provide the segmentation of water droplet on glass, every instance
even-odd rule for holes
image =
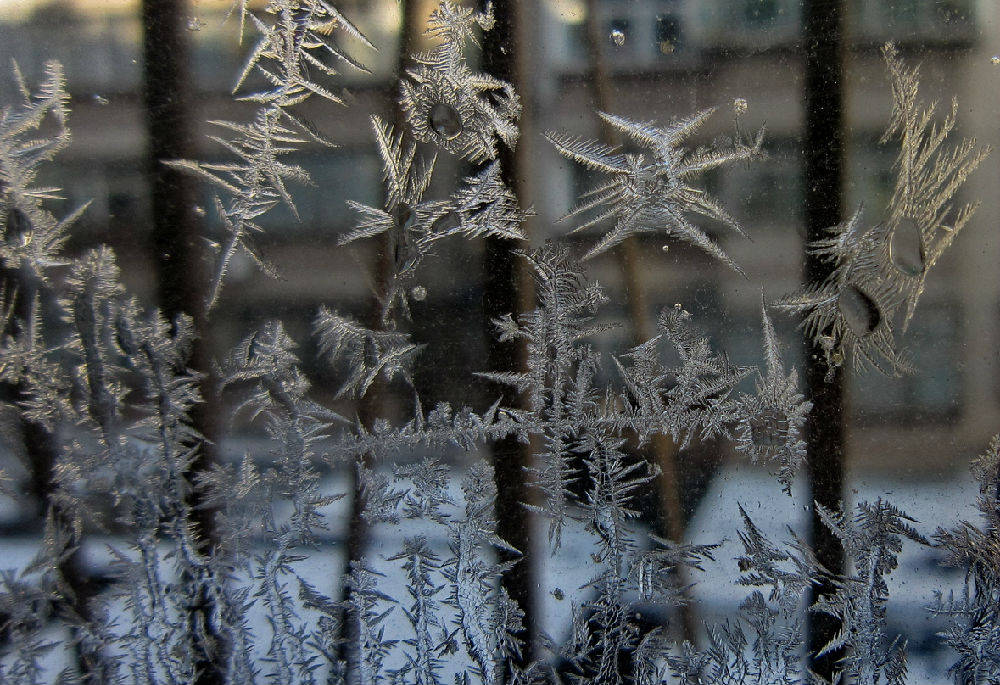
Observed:
[[[904,217],[893,233],[890,242],[890,260],[897,270],[906,275],[913,277],[919,276],[924,272],[925,264],[925,257],[920,228],[912,218]]]
[[[849,328],[859,337],[870,334],[879,324],[881,320],[881,313],[876,304],[869,296],[853,285],[847,285],[838,297],[838,306]]]
[[[410,207],[404,204],[399,205],[397,218],[398,224],[404,231],[408,231],[415,230],[417,221],[417,215]]]
[[[425,287],[419,285],[412,288],[411,293],[412,298],[416,301],[424,301],[427,296],[427,291]]]
[[[993,55],[991,58],[991,63],[994,65],[1000,65],[1000,55]]]
[[[733,103],[733,107],[735,114],[740,115],[745,114],[748,110],[748,102],[745,98],[739,97],[734,99]]]
[[[198,31],[202,29],[207,23],[197,17],[192,16],[188,20],[186,26],[187,30],[192,31]]]
[[[626,39],[625,33],[619,28],[613,28],[610,34],[611,41],[617,46],[622,47]]]
[[[20,241],[23,246],[30,242],[26,237],[30,232],[31,223],[26,214],[18,208],[12,208],[7,212],[5,237],[10,244]]]
[[[109,100],[97,94],[93,94],[92,98],[95,103],[99,105],[104,106],[109,104]]]
[[[449,211],[437,219],[432,223],[432,232],[446,235],[460,228],[462,224],[461,216],[455,211]]]
[[[665,244],[661,247],[662,252],[667,253],[669,250],[669,245]]]
[[[432,130],[438,135],[448,140],[455,139],[462,131],[462,124],[461,119],[457,111],[449,105],[444,103],[437,103],[431,109],[429,115],[429,123]]]
[[[552,590],[552,595],[556,600],[561,601],[565,598],[564,592],[558,587]]]

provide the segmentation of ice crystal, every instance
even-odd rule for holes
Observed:
[[[71,137],[67,123],[69,95],[66,91],[62,66],[55,61],[45,64],[43,82],[32,93],[15,63],[14,72],[19,102],[0,108],[0,261],[11,277],[0,296],[0,318],[3,322],[3,338],[0,343],[4,358],[0,368],[0,380],[21,387],[21,404],[28,420],[50,428],[70,415],[67,389],[61,373],[47,349],[44,319],[41,304],[53,268],[66,265],[67,261],[61,250],[69,236],[69,230],[85,209],[85,204],[60,219],[46,207],[46,201],[60,198],[60,188],[37,185],[40,168],[68,145]]]
[[[264,551],[240,562],[257,587],[253,597],[265,610],[271,631],[266,660],[272,665],[265,675],[272,682],[313,682],[313,672],[318,668],[316,651],[309,649],[309,628],[291,588],[298,587],[307,604],[322,611],[321,626],[331,619],[324,595],[306,587],[295,564],[305,558],[296,549],[313,543],[317,532],[327,528],[322,510],[340,497],[320,491],[317,467],[319,443],[326,437],[332,425],[344,421],[338,415],[308,399],[309,384],[300,370],[293,343],[279,322],[270,322],[242,342],[221,367],[222,387],[243,393],[235,411],[263,421],[275,447],[272,454],[274,468],[260,475],[246,459],[238,475],[224,470],[204,479],[220,500],[234,500],[234,494],[248,502],[242,506],[227,505],[228,523],[239,528],[254,528],[271,543]],[[240,521],[240,513],[251,517]]]
[[[583,339],[603,328],[594,322],[597,309],[606,299],[598,284],[588,284],[563,247],[550,246],[524,256],[536,275],[538,308],[521,315],[518,321],[509,316],[495,321],[500,340],[523,340],[527,347],[528,365],[524,372],[482,373],[483,377],[511,386],[527,395],[528,412],[523,415],[524,424],[520,431],[526,438],[528,433],[540,435],[543,449],[532,469],[536,486],[544,496],[538,507],[550,520],[549,536],[558,548],[571,485],[576,479],[571,462],[574,445],[585,422],[595,417],[597,394],[592,382],[599,359]]]
[[[709,340],[700,334],[690,320],[691,314],[678,304],[662,311],[657,322],[660,334],[623,355],[627,363],[615,360],[625,384],[620,421],[632,427],[644,441],[655,432],[670,435],[684,446],[697,439],[729,435],[729,425],[739,416],[741,401],[735,392],[739,383],[753,373],[753,368],[732,365],[725,355],[713,351]],[[679,366],[665,366],[660,358],[659,345],[663,341],[675,349],[680,362]]]
[[[336,396],[348,394],[358,397],[364,396],[371,385],[380,374],[387,381],[391,381],[398,376],[407,381],[411,381],[410,368],[415,357],[422,347],[412,343],[407,335],[400,333],[368,330],[350,319],[323,307],[317,316],[314,324],[319,342],[320,352],[332,361],[345,360],[351,373]]]
[[[638,515],[634,509],[636,496],[657,474],[642,462],[628,463],[620,449],[621,440],[585,445],[587,468],[592,484],[587,493],[588,519],[587,529],[595,536],[596,548],[591,558],[602,569],[584,586],[597,592],[596,600],[586,602],[587,613],[574,618],[576,640],[570,645],[574,667],[573,682],[628,683],[628,675],[621,667],[621,660],[628,654],[636,651],[640,642],[648,636],[638,621],[639,615],[632,606],[632,596],[638,596],[646,603],[671,609],[687,603],[684,588],[678,586],[678,569],[700,569],[703,561],[712,559],[713,545],[679,544],[651,535],[652,551],[640,552],[635,528],[629,522]]]
[[[325,77],[335,76],[338,72],[326,60],[332,58],[336,61],[348,63],[364,71],[364,67],[338,46],[331,34],[337,28],[371,49],[375,48],[357,27],[332,5],[322,0],[279,0],[268,3],[260,15],[250,12],[244,0],[240,0],[241,23],[249,19],[260,36],[247,58],[233,90],[238,91],[252,74],[258,74],[269,87],[265,90],[243,95],[242,99],[268,104],[275,103],[285,106],[300,102],[313,93],[333,102],[341,102],[339,98],[314,80],[311,70]]]
[[[998,573],[1000,558],[1000,437],[994,436],[986,452],[974,463],[974,473],[980,485],[978,507],[984,523],[982,527],[964,521],[950,529],[939,528],[934,537],[936,543],[946,553],[946,564],[965,570],[963,589],[957,599],[952,592],[946,601],[940,592],[932,612],[949,617],[950,623],[942,637],[957,654],[959,659],[949,668],[958,683],[990,683],[1000,678],[1000,577]]]
[[[806,314],[802,326],[806,334],[822,351],[831,369],[842,364],[847,356],[851,356],[855,367],[859,369],[864,361],[889,375],[909,369],[909,365],[902,353],[896,348],[890,301],[884,293],[873,288],[873,283],[861,273],[856,272],[857,267],[867,263],[864,256],[873,252],[876,232],[861,234],[861,213],[859,209],[848,221],[827,230],[831,237],[812,243],[811,250],[830,259],[836,266],[824,284],[806,286],[801,293],[781,299],[776,306],[786,311]]]
[[[386,192],[384,209],[377,208],[350,201],[349,205],[362,216],[358,227],[341,237],[339,242],[343,245],[362,239],[384,234],[388,236],[391,274],[383,295],[383,322],[388,322],[390,313],[395,304],[408,313],[406,289],[421,261],[432,252],[438,240],[457,235],[468,237],[490,236],[508,239],[524,239],[521,226],[528,214],[519,207],[517,199],[502,181],[498,163],[492,163],[476,174],[463,180],[462,185],[446,200],[425,200],[424,196],[431,182],[436,156],[426,160],[418,157],[416,144],[405,142],[403,134],[397,134],[376,116],[371,119],[379,152],[383,162],[383,176]]]
[[[925,285],[927,274],[971,217],[976,204],[955,205],[955,196],[969,176],[990,151],[973,140],[964,140],[950,149],[946,144],[957,123],[957,101],[953,101],[951,113],[939,123],[934,123],[935,105],[925,108],[918,100],[918,69],[904,66],[891,43],[883,49],[893,94],[892,116],[881,142],[898,140],[900,148],[896,163],[895,187],[881,222],[865,230],[860,209],[847,221],[828,230],[829,236],[813,243],[810,250],[832,264],[830,276],[821,283],[808,284],[801,293],[786,298],[778,305],[787,311],[804,314],[803,330],[824,353],[831,370],[850,356],[856,368],[866,363],[890,375],[908,371],[910,366],[895,344],[896,319],[901,317],[903,332],[908,326]]]
[[[500,684],[509,663],[519,658],[521,646],[517,635],[523,630],[521,610],[499,584],[502,575],[513,566],[513,562],[498,563],[494,556],[497,549],[518,557],[521,553],[499,537],[493,509],[496,496],[493,469],[480,462],[473,466],[463,484],[465,504],[464,518],[452,524],[450,538],[451,558],[444,568],[445,577],[452,583],[452,595],[447,601],[458,613],[458,619],[466,649],[475,664],[474,672],[487,685]]]
[[[45,633],[50,615],[61,604],[68,589],[57,571],[61,561],[70,552],[68,535],[60,534],[50,514],[46,522],[46,542],[26,567],[19,571],[7,569],[0,572],[0,610],[4,619],[3,627],[10,637],[10,646],[0,658],[0,682],[21,683],[33,685],[49,682],[46,676],[46,660],[61,644]]]
[[[409,608],[404,608],[404,612],[410,622],[415,636],[404,641],[413,651],[407,655],[408,664],[395,676],[420,685],[440,685],[441,658],[452,639],[439,616],[440,600],[436,597],[442,590],[441,585],[435,583],[440,572],[440,559],[428,546],[426,538],[419,536],[405,540],[402,553],[389,558],[389,561],[402,561],[408,582],[407,589],[413,601]]]
[[[743,525],[739,538],[744,550],[737,560],[742,574],[737,583],[756,588],[770,588],[767,596],[759,589],[753,590],[740,606],[736,619],[708,627],[708,646],[704,650],[685,643],[678,652],[666,657],[670,672],[683,684],[708,683],[715,685],[789,685],[802,681],[805,671],[800,647],[805,636],[801,610],[803,594],[818,582],[823,570],[803,543],[793,536],[793,542],[782,549],[766,538],[740,506]]]
[[[790,491],[792,479],[806,456],[806,446],[802,434],[807,415],[812,406],[799,391],[797,375],[793,368],[786,376],[783,368],[779,347],[773,324],[762,302],[762,324],[764,339],[765,372],[757,371],[757,391],[755,395],[744,396],[739,409],[739,418],[736,429],[737,437],[736,448],[749,455],[753,461],[775,463],[777,467],[777,477],[786,491]]]
[[[36,91],[32,94],[15,64],[15,76],[22,101],[16,106],[5,106],[0,112],[0,202],[3,239],[0,243],[0,257],[7,268],[22,268],[38,279],[48,268],[64,263],[58,254],[68,236],[68,229],[85,208],[81,208],[59,220],[43,206],[43,200],[59,198],[59,189],[35,185],[40,165],[53,159],[71,141],[67,124],[69,95],[66,91],[62,67],[56,61],[45,64],[45,78]],[[43,137],[40,133],[51,121],[56,130]]]
[[[406,72],[407,78],[401,81],[400,104],[414,137],[421,141],[434,143],[443,149],[474,162],[497,159],[497,138],[512,149],[518,137],[517,120],[521,111],[520,101],[511,84],[469,67],[464,55],[465,46],[476,43],[476,27],[489,31],[494,25],[492,9],[488,2],[485,11],[479,12],[444,1],[432,12],[427,33],[441,42],[429,52],[414,55],[415,66]]]
[[[481,415],[466,407],[456,411],[447,403],[441,403],[426,412],[418,401],[411,418],[401,425],[394,426],[384,419],[376,420],[370,428],[357,424],[352,432],[342,435],[336,444],[331,446],[330,457],[352,461],[365,454],[369,454],[377,461],[385,459],[402,450],[416,447],[431,448],[449,446],[471,451],[483,443],[512,433],[519,429],[521,422],[507,410],[500,410],[498,401]]]
[[[821,596],[810,610],[833,616],[840,621],[839,631],[818,653],[822,655],[841,648],[847,648],[847,654],[840,662],[843,673],[861,685],[874,685],[878,683],[901,684],[905,682],[907,665],[905,640],[898,636],[891,639],[887,636],[886,605],[889,593],[886,576],[896,569],[904,538],[925,545],[928,541],[910,525],[914,520],[884,500],[879,499],[874,503],[860,503],[853,519],[845,512],[832,512],[819,504],[815,505],[823,522],[840,541],[854,570],[855,574],[837,579],[834,593]]]
[[[349,617],[355,624],[359,654],[359,669],[360,683],[378,683],[383,676],[383,664],[395,644],[394,640],[385,639],[385,620],[396,607],[396,602],[378,589],[379,579],[383,575],[369,567],[367,561],[363,559],[357,562],[352,562],[347,584],[350,590],[347,606]]]
[[[414,464],[398,467],[396,471],[396,477],[408,479],[413,484],[402,500],[402,507],[407,518],[423,518],[444,523],[443,507],[454,503],[447,491],[450,478],[450,468],[435,457],[429,456]]]
[[[223,387],[241,388],[244,396],[236,406],[237,413],[245,410],[252,419],[261,417],[269,434],[278,447],[275,462],[278,472],[268,475],[276,494],[289,499],[294,508],[289,521],[269,531],[287,545],[310,541],[317,527],[323,528],[321,510],[335,499],[319,492],[318,483],[316,444],[327,434],[332,424],[344,421],[339,415],[307,398],[309,383],[298,367],[298,360],[293,351],[294,344],[279,322],[268,322],[261,330],[245,339],[222,367]]]
[[[599,113],[604,122],[618,130],[641,147],[642,153],[627,153],[607,144],[556,132],[545,134],[562,156],[607,176],[607,180],[585,194],[580,203],[565,216],[564,220],[584,219],[573,231],[583,231],[608,221],[614,225],[585,255],[585,259],[607,251],[630,236],[642,233],[660,233],[695,245],[742,273],[740,269],[705,232],[691,221],[690,215],[713,219],[743,235],[742,229],[724,208],[695,184],[701,174],[729,163],[753,159],[760,154],[763,130],[750,143],[737,141],[730,147],[712,146],[689,150],[682,145],[713,113],[715,109],[705,109],[687,119],[676,121],[665,127],[649,122],[638,122],[618,115]]]
[[[206,308],[211,309],[217,300],[230,263],[237,254],[246,254],[266,273],[273,274],[273,270],[253,247],[249,236],[262,230],[257,220],[279,204],[284,204],[297,217],[297,210],[287,186],[288,181],[310,184],[310,176],[300,166],[284,162],[280,159],[310,142],[330,147],[332,142],[296,108],[314,95],[332,102],[341,102],[340,98],[317,80],[316,76],[330,77],[338,73],[326,60],[344,61],[357,68],[362,68],[337,46],[330,34],[338,28],[369,47],[373,47],[358,29],[335,8],[324,0],[279,0],[265,4],[262,17],[248,10],[245,0],[238,1],[242,25],[248,18],[261,37],[251,51],[234,87],[236,93],[254,74],[263,84],[263,89],[240,96],[242,100],[257,103],[259,107],[254,118],[248,123],[212,121],[229,135],[214,135],[210,138],[231,153],[236,161],[211,163],[188,160],[165,160],[167,164],[194,174],[208,181],[215,191],[214,206],[224,232],[222,243],[216,246],[217,262],[206,300]]]
[[[885,236],[880,242],[882,253],[878,255],[881,268],[890,275],[888,287],[893,300],[901,299],[905,309],[903,325],[905,331],[924,288],[927,274],[970,219],[978,203],[956,203],[956,196],[967,178],[990,152],[989,147],[979,147],[974,139],[965,139],[951,147],[945,146],[957,124],[958,101],[953,99],[950,113],[937,124],[931,124],[936,109],[933,104],[925,108],[917,99],[919,83],[917,67],[908,68],[899,57],[895,48],[890,44],[883,49],[892,87],[893,109],[889,124],[882,138],[883,143],[897,139],[901,148],[896,163],[898,172],[895,188],[884,220]]]

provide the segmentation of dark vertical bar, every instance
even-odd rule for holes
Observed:
[[[200,318],[204,278],[198,259],[198,224],[195,214],[195,191],[189,175],[165,165],[163,161],[190,157],[191,145],[190,99],[187,57],[188,47],[184,35],[185,0],[143,0],[142,9],[144,32],[144,91],[148,137],[148,176],[151,186],[153,232],[151,240],[158,272],[158,297],[163,314],[171,317],[183,313]]]
[[[807,240],[814,241],[824,237],[824,229],[842,222],[842,200],[844,141],[843,89],[844,85],[844,0],[807,0],[804,4],[805,98],[804,164],[805,168],[805,213]],[[826,379],[828,371],[825,361],[807,341],[806,384],[813,406],[806,429],[808,479],[812,498],[827,507],[839,508],[844,484],[843,369],[836,369],[831,379]],[[819,561],[831,572],[842,572],[844,566],[842,545],[819,520],[814,507],[811,525],[811,543]],[[832,638],[839,626],[834,618],[811,614],[808,625],[809,649],[813,655]],[[804,276],[807,283],[821,283],[830,273],[830,264],[814,255],[806,254]],[[829,678],[842,653],[834,652],[812,662],[812,670]],[[815,593],[822,594],[831,589],[821,586]]]
[[[147,174],[150,185],[152,216],[151,248],[157,268],[159,305],[164,316],[171,320],[182,314],[192,316],[198,336],[188,364],[193,370],[204,374],[201,389],[204,401],[192,411],[193,427],[205,437],[185,476],[189,484],[214,461],[213,447],[217,435],[215,385],[208,360],[206,336],[208,328],[202,300],[206,280],[200,257],[200,239],[193,182],[186,175],[165,165],[163,161],[191,157],[191,138],[188,48],[185,34],[186,0],[142,0],[144,91],[147,131]],[[224,646],[219,635],[210,635],[207,644],[197,644],[198,685],[207,685],[224,682]],[[213,511],[205,507],[199,492],[189,487],[189,514],[201,552],[207,556],[213,553]],[[190,620],[194,636],[202,633],[196,626],[206,626],[211,632],[213,608],[209,597],[200,597],[192,603]]]
[[[498,496],[496,505],[500,536],[522,552],[524,556],[504,578],[503,582],[506,589],[524,611],[527,643],[521,666],[531,660],[535,642],[536,585],[531,564],[531,518],[523,504],[529,500],[525,469],[531,464],[531,449],[512,438],[496,442],[492,450]],[[489,369],[499,372],[521,371],[525,360],[523,346],[514,342],[499,343],[492,321],[508,313],[518,313],[530,306],[527,285],[510,241],[487,237],[484,252],[484,314],[489,350]],[[525,49],[520,23],[523,16],[520,0],[494,0],[495,27],[484,36],[483,65],[487,73],[511,83],[519,93],[525,94],[523,53]],[[521,197],[524,185],[526,133],[531,128],[524,123],[530,115],[530,107],[526,105],[521,124],[521,133],[517,151],[501,146],[500,161],[504,183]],[[516,406],[520,399],[509,390],[503,400],[507,406]]]

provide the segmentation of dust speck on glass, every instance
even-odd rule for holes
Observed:
[[[706,685],[1000,683],[1000,436],[1000,285],[995,118],[1000,114],[1000,4],[959,0],[27,0],[0,5],[0,53],[6,62],[0,104],[0,683],[551,684]]]

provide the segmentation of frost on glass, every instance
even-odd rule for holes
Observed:
[[[749,142],[738,140],[731,144],[690,150],[682,147],[683,141],[697,130],[715,110],[707,109],[662,128],[651,122],[637,122],[617,115],[599,113],[603,120],[643,148],[645,154],[628,154],[606,144],[552,132],[546,136],[561,154],[574,161],[608,176],[608,181],[587,192],[564,219],[575,220],[597,211],[573,230],[582,231],[612,219],[615,225],[584,256],[589,258],[608,250],[632,235],[645,232],[661,232],[699,247],[738,271],[743,272],[701,228],[692,222],[690,215],[706,217],[721,223],[740,234],[745,235],[735,219],[714,199],[693,183],[704,173],[726,164],[750,160],[760,155],[763,129]]]
[[[482,13],[446,2],[440,4],[430,16],[428,34],[440,39],[438,46],[427,53],[414,55],[416,67],[407,71],[401,83],[400,104],[413,135],[417,140],[434,143],[443,149],[474,162],[497,159],[499,141],[512,148],[518,137],[517,120],[521,111],[520,99],[510,84],[483,72],[473,70],[465,60],[466,45],[477,43],[477,27],[487,31],[494,27],[495,21],[490,3]]]
[[[212,366],[213,380],[235,409],[223,421],[263,435],[237,459],[191,474],[191,461],[206,439],[194,426],[201,376],[189,369],[195,330],[186,316],[169,322],[128,295],[112,250],[103,246],[71,259],[62,249],[80,209],[58,218],[49,208],[60,189],[35,185],[37,174],[69,141],[69,102],[60,68],[52,62],[33,92],[14,69],[20,98],[0,112],[0,257],[8,274],[0,305],[4,322],[0,378],[14,388],[19,416],[56,436],[67,425],[80,429],[56,451],[44,538],[31,563],[0,575],[0,599],[8,641],[0,655],[0,682],[189,683],[211,662],[229,683],[659,683],[744,684],[826,682],[806,669],[805,612],[829,614],[841,628],[820,653],[843,649],[833,682],[904,683],[907,673],[905,638],[890,633],[886,618],[889,582],[905,545],[933,545],[965,573],[957,594],[943,590],[930,610],[950,621],[942,639],[959,654],[951,670],[960,683],[994,682],[998,672],[998,442],[975,465],[983,521],[943,526],[929,541],[910,517],[883,498],[838,511],[815,507],[851,561],[842,575],[823,568],[795,533],[772,542],[737,502],[722,502],[740,520],[737,584],[747,592],[735,615],[709,625],[702,646],[678,639],[664,626],[651,628],[634,608],[637,600],[674,614],[691,599],[688,581],[717,561],[720,546],[659,537],[639,525],[639,496],[660,477],[658,467],[624,445],[668,436],[682,448],[711,439],[725,440],[775,473],[775,493],[790,493],[805,456],[803,433],[812,406],[782,356],[766,302],[762,302],[763,361],[759,367],[733,364],[680,303],[662,308],[653,338],[607,357],[592,344],[607,297],[566,243],[526,248],[521,227],[528,214],[499,174],[498,145],[514,146],[520,105],[511,85],[470,68],[466,51],[494,18],[443,1],[432,17],[431,35],[440,41],[403,76],[399,102],[406,123],[397,131],[375,116],[372,125],[384,168],[384,206],[350,203],[360,222],[340,243],[388,235],[393,269],[376,330],[324,306],[315,317],[315,343],[339,377],[328,395],[363,400],[378,383],[406,385],[410,409],[403,418],[355,419],[319,402],[297,352],[300,345],[279,321],[264,322]],[[946,148],[956,109],[940,123],[916,101],[917,75],[889,46],[885,51],[894,105],[885,140],[901,146],[887,220],[865,232],[860,212],[812,248],[834,261],[834,275],[780,305],[805,315],[804,328],[835,366],[849,354],[891,372],[903,369],[890,322],[897,313],[910,321],[929,269],[967,221],[973,205],[953,205],[959,187],[987,152],[968,142]],[[320,0],[276,0],[255,13],[240,5],[241,19],[258,34],[236,88],[258,111],[247,123],[219,122],[229,162],[173,161],[211,186],[224,238],[204,303],[212,307],[234,254],[247,251],[259,217],[278,204],[296,207],[289,181],[308,181],[305,170],[280,160],[307,139],[329,142],[295,107],[313,96],[337,103],[324,52],[358,67],[332,41],[337,30],[367,41],[335,8]],[[442,403],[425,407],[411,380],[424,349],[399,328],[411,315],[406,293],[418,263],[433,261],[436,240],[458,236],[503,238],[534,277],[535,306],[494,320],[495,338],[524,345],[526,363],[519,371],[478,373],[493,392],[507,385],[521,400],[478,411]],[[711,112],[707,110],[665,127],[601,115],[645,150],[628,155],[596,142],[549,133],[559,152],[610,177],[570,215],[599,211],[580,228],[615,222],[584,260],[639,232],[658,232],[692,243],[739,270],[700,227],[706,218],[740,230],[725,209],[692,183],[711,167],[758,158],[763,136],[688,151],[682,142]],[[569,638],[529,644],[525,614],[503,584],[515,566],[560,549],[571,526],[587,540],[587,582],[557,596],[570,604]],[[342,579],[309,575],[339,494],[323,491],[320,470],[340,466],[357,473],[360,518],[370,525],[391,523],[403,532],[395,549],[350,560]],[[517,549],[500,534],[494,467],[477,453],[502,437],[536,446],[527,474],[533,493],[524,505],[548,527],[539,549]],[[69,612],[62,563],[106,511],[121,534],[110,548],[115,579],[85,617]],[[427,199],[436,156],[423,157],[417,141],[478,165],[442,200]],[[207,552],[195,527],[190,495],[196,488],[214,511],[218,540]],[[456,474],[441,457],[450,448],[467,451],[469,466]],[[74,663],[59,674],[46,665],[56,652]],[[834,588],[803,608],[808,588]],[[62,338],[43,330],[44,319],[62,322]],[[57,610],[62,632],[48,629]],[[419,459],[397,460],[419,447]]]
[[[865,225],[861,208],[845,223],[828,229],[829,236],[812,244],[809,249],[833,263],[833,270],[825,282],[808,284],[801,293],[783,299],[778,305],[784,310],[804,314],[803,328],[821,350],[832,367],[841,365],[849,355],[854,365],[868,364],[888,374],[906,372],[911,366],[896,345],[896,314],[902,314],[902,331],[906,330],[925,286],[927,274],[969,220],[977,204],[956,204],[956,193],[990,150],[967,139],[953,145],[949,140],[957,122],[958,102],[953,100],[950,113],[942,120],[935,119],[935,105],[926,106],[918,101],[918,70],[904,64],[891,44],[883,49],[894,100],[891,117],[881,141],[900,145],[895,167],[895,188],[882,222],[871,227]]]
[[[478,173],[463,180],[462,185],[446,200],[429,200],[424,197],[432,181],[436,155],[426,159],[419,157],[416,143],[407,140],[376,116],[371,119],[382,164],[386,203],[381,209],[350,201],[349,206],[361,215],[358,226],[340,237],[339,244],[345,245],[361,239],[384,235],[389,240],[390,272],[381,304],[383,324],[388,324],[397,307],[407,319],[410,311],[407,288],[414,278],[416,270],[424,258],[432,253],[438,240],[457,235],[468,237],[491,236],[513,240],[524,239],[521,225],[528,214],[519,208],[517,199],[500,178],[500,168],[497,162],[491,163]]]
[[[338,74],[328,61],[330,56],[355,68],[363,68],[338,47],[331,34],[336,30],[343,31],[373,48],[362,33],[335,8],[323,0],[279,0],[268,3],[260,15],[250,11],[245,0],[237,2],[241,35],[248,22],[259,36],[233,88],[241,100],[257,104],[258,108],[252,120],[244,123],[229,121],[212,121],[221,131],[211,138],[233,156],[234,161],[218,164],[176,159],[169,163],[207,180],[213,186],[215,210],[224,227],[222,243],[211,245],[218,256],[213,279],[206,298],[206,308],[214,307],[231,261],[238,253],[245,253],[267,274],[274,270],[260,257],[249,238],[261,230],[257,219],[282,203],[298,218],[298,212],[288,188],[288,182],[309,184],[309,174],[298,165],[281,161],[308,140],[332,147],[334,143],[298,111],[301,104],[315,96],[332,103],[342,103],[342,99],[323,82]],[[247,82],[254,76],[257,90],[250,90]]]

